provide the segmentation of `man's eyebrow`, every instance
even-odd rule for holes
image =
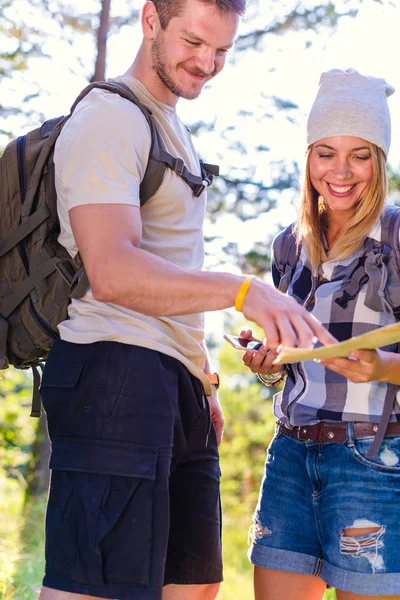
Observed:
[[[205,43],[205,41],[200,37],[196,34],[186,29],[182,29],[182,34],[187,37],[194,41],[200,42],[201,43]],[[228,49],[232,48],[233,44],[232,43],[221,47],[221,48]]]
[[[337,149],[326,144],[321,143],[316,145],[315,148],[323,147],[331,150],[336,151]],[[362,147],[352,148],[351,150],[352,152],[357,151],[365,150],[369,150],[369,147],[367,146],[360,146]]]

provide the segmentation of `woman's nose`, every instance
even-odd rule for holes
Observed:
[[[341,179],[346,179],[350,178],[352,174],[351,171],[350,166],[347,160],[342,160],[344,161],[338,161],[336,165],[335,166],[334,173],[337,178],[343,180]]]

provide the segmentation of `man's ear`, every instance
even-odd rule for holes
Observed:
[[[144,6],[142,12],[142,16],[141,20],[143,33],[144,37],[150,40],[154,39],[158,33],[161,27],[159,17],[155,5],[152,1],[147,1]]]

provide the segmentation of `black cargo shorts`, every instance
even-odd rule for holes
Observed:
[[[169,584],[197,584],[216,583],[222,580],[219,480],[220,476],[218,450],[207,398],[200,382],[176,359],[152,350],[116,342],[99,342],[91,344],[77,344],[56,340],[46,364],[41,389],[52,446],[50,466],[52,471],[46,519],[46,567],[43,585],[59,590],[121,600],[161,600],[163,586]]]

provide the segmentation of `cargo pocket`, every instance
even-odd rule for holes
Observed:
[[[43,376],[40,391],[43,406],[46,412],[50,437],[53,438],[57,433],[59,429],[62,429],[64,434],[69,430],[74,435],[78,435],[79,428],[74,421],[77,415],[77,402],[79,401],[74,392],[79,383],[85,363],[84,359],[77,361],[59,361],[49,360],[46,365]]]
[[[107,473],[93,473],[53,470],[46,523],[46,572],[61,574],[68,579],[88,586],[125,583],[133,585],[148,585],[150,580],[150,568],[152,560],[153,516],[155,480],[158,453],[156,448],[137,448],[126,469],[127,475],[111,475]]]
[[[109,477],[108,486],[100,510],[96,552],[99,558],[102,575],[105,583],[122,583],[146,585],[150,584],[150,569],[152,561],[153,511],[154,478],[155,473],[151,479],[114,476]]]

